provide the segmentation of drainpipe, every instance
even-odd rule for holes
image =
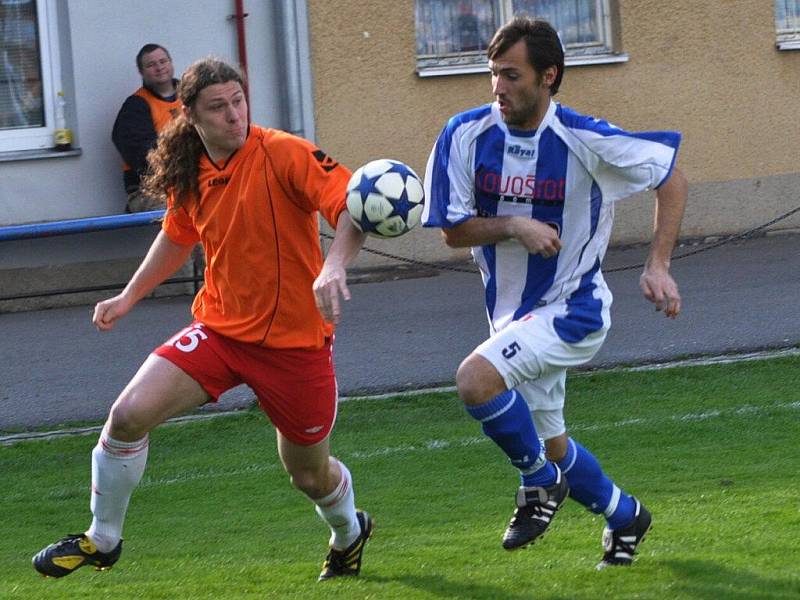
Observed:
[[[244,79],[243,89],[248,108],[250,105],[248,78],[248,66],[246,44],[245,21],[244,20],[249,14],[244,12],[243,0],[234,0],[234,4],[235,14],[229,16],[228,20],[234,19],[236,26],[239,67]],[[250,111],[248,111],[248,123],[250,120]]]
[[[306,1],[281,1],[274,2],[280,60],[279,67],[283,69],[282,77],[283,103],[285,107],[284,115],[286,122],[285,129],[291,133],[314,141],[315,136],[313,116],[314,109],[313,100],[313,91],[311,82],[310,51]]]

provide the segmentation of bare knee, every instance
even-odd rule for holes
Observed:
[[[569,438],[566,432],[561,435],[545,440],[546,458],[552,462],[559,462],[565,457],[567,453],[568,442]]]
[[[120,441],[133,441],[141,439],[149,432],[150,426],[142,411],[137,407],[135,390],[125,390],[116,401],[112,407],[107,422],[108,434],[113,438]]]
[[[488,402],[498,395],[504,392],[507,388],[503,379],[493,365],[485,358],[479,354],[471,353],[460,365],[456,374],[456,385],[459,396],[464,403],[470,406],[478,405]]]

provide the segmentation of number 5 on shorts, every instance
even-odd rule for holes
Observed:
[[[502,350],[502,354],[504,358],[509,359],[513,358],[521,348],[518,342],[514,341]]]
[[[198,346],[201,339],[203,340],[208,339],[208,335],[202,330],[203,324],[199,323],[188,327],[177,334],[166,343],[168,345],[172,345],[180,351],[188,353],[194,351]],[[182,342],[183,338],[189,338],[190,342],[186,343]]]

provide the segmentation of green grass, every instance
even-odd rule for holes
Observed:
[[[328,535],[309,502],[292,490],[276,458],[274,432],[258,412],[163,427],[153,432],[148,469],[128,512],[123,557],[114,569],[101,573],[85,568],[62,580],[42,579],[30,567],[30,557],[45,544],[88,527],[89,456],[97,434],[0,447],[0,598],[40,599],[55,598],[185,598],[508,599],[541,598],[576,599],[620,598],[755,599],[800,597],[800,451],[800,358],[642,372],[610,372],[576,376],[569,383],[567,419],[574,436],[592,450],[619,484],[644,500],[654,515],[654,526],[633,568],[593,571],[600,554],[602,519],[568,502],[546,537],[529,549],[507,554],[499,542],[511,510],[518,477],[497,448],[487,441],[450,393],[342,403],[333,447],[354,473],[358,504],[376,517],[376,532],[367,549],[361,578],[316,583]]]

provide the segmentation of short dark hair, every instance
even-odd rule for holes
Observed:
[[[515,16],[497,31],[491,41],[487,51],[490,61],[501,55],[523,38],[527,47],[528,61],[535,70],[540,73],[553,65],[557,68],[556,76],[550,90],[550,95],[555,95],[558,91],[562,79],[564,67],[564,52],[562,44],[557,32],[547,21],[524,16]]]
[[[139,51],[136,56],[136,62],[138,70],[141,72],[143,67],[143,56],[152,52],[159,49],[163,50],[171,61],[171,57],[168,50],[162,46],[158,44],[152,43],[148,43],[143,46]]]

